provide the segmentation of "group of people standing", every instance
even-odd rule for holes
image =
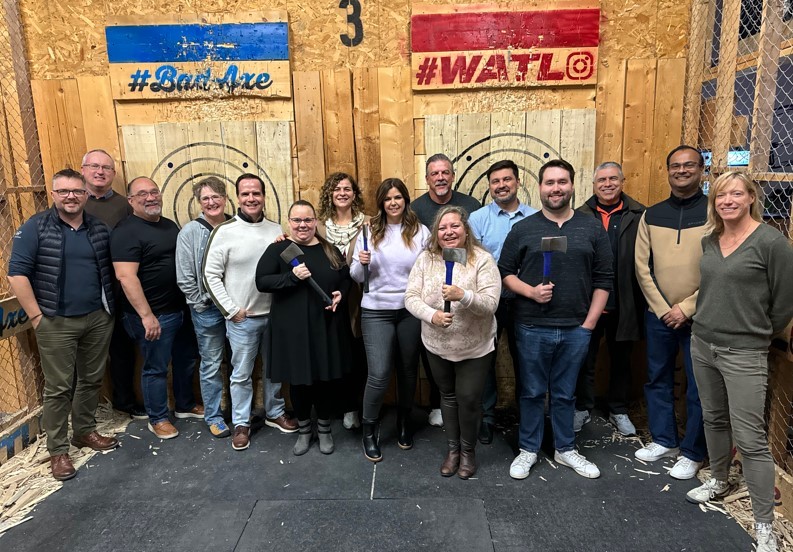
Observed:
[[[697,149],[679,145],[667,157],[670,198],[647,209],[625,193],[621,165],[609,161],[595,168],[592,195],[577,209],[572,208],[576,173],[568,162],[558,159],[546,162],[538,172],[539,210],[519,201],[520,169],[510,160],[497,161],[486,172],[491,202],[485,205],[455,190],[452,160],[440,153],[426,159],[427,193],[412,202],[404,181],[388,177],[375,190],[376,215],[365,216],[361,191],[352,175],[330,174],[321,191],[319,207],[300,199],[288,208],[288,233],[264,216],[265,185],[256,174],[242,174],[235,183],[238,212],[228,216],[225,183],[211,176],[192,188],[203,213],[181,229],[164,217],[158,184],[143,176],[130,181],[126,200],[112,191],[114,160],[101,149],[85,154],[81,173],[66,168],[53,177],[53,208],[29,219],[16,234],[8,273],[11,286],[35,327],[45,378],[43,427],[48,436],[53,476],[65,480],[76,474],[68,456],[67,418],[72,411],[75,445],[107,451],[118,441],[96,433],[94,415],[106,357],[110,349],[115,407],[148,419],[150,431],[164,440],[179,435],[168,410],[167,372],[172,363],[175,418],[202,417],[215,437],[230,437],[234,451],[248,448],[251,436],[252,375],[257,357],[263,362],[265,424],[297,436],[293,454],[304,455],[316,440],[322,453],[334,452],[330,420],[339,411],[348,430],[362,425],[362,451],[369,461],[381,462],[379,419],[391,375],[397,379],[397,445],[406,450],[414,446],[411,418],[420,358],[438,394],[440,410],[433,423],[444,425],[448,445],[439,473],[467,479],[477,473],[476,444],[492,442],[497,339],[505,330],[513,363],[520,416],[517,454],[508,471],[514,479],[525,479],[538,460],[547,416],[553,430],[554,461],[589,479],[599,477],[599,468],[576,450],[575,439],[594,407],[594,367],[602,337],[610,357],[609,420],[624,436],[636,433],[627,411],[633,343],[646,335],[648,374],[645,390],[651,442],[635,453],[644,462],[676,457],[671,477],[692,479],[709,455],[713,477],[687,494],[692,503],[727,495],[732,439],[740,450],[757,526],[758,550],[777,550],[772,532],[774,471],[763,422],[770,338],[793,318],[793,249],[784,235],[762,223],[762,192],[752,180],[734,171],[717,177],[706,197],[700,189],[705,162]],[[674,361],[681,348],[687,377],[685,436],[680,440],[674,409]],[[142,357],[143,406],[135,404],[130,369],[116,352],[135,340]],[[230,346],[231,428],[221,412],[221,365],[227,340]],[[203,407],[192,397],[193,370],[198,356]],[[288,382],[295,419],[286,414],[280,385]]]

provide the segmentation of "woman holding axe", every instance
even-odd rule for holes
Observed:
[[[363,399],[363,448],[366,458],[373,462],[382,460],[376,424],[395,363],[398,386],[397,444],[405,451],[413,447],[413,437],[409,421],[417,381],[420,329],[420,322],[405,309],[405,291],[409,274],[429,235],[429,230],[423,226],[410,208],[410,197],[405,184],[397,178],[390,178],[383,181],[376,191],[376,201],[379,211],[372,219],[370,237],[365,232],[358,236],[352,257],[351,277],[369,289],[363,296],[361,322],[369,372]]]
[[[299,200],[289,208],[290,238],[270,245],[259,260],[256,271],[256,284],[259,291],[272,293],[271,318],[272,342],[266,368],[271,381],[289,383],[291,402],[299,423],[298,440],[293,449],[295,455],[306,454],[312,442],[311,412],[312,406],[316,409],[320,453],[329,454],[335,450],[330,427],[334,392],[349,366],[350,330],[346,307],[340,303],[350,286],[349,270],[338,250],[316,233],[317,220],[314,208],[308,201]]]
[[[456,474],[463,479],[468,479],[476,473],[475,451],[481,416],[481,400],[485,379],[495,351],[496,321],[494,315],[500,299],[501,279],[494,259],[478,242],[471,232],[465,211],[461,207],[447,206],[438,211],[427,248],[419,257],[409,277],[405,298],[406,309],[422,321],[421,336],[428,353],[430,368],[441,392],[441,408],[448,441],[448,452],[440,470],[442,476],[448,477]]]

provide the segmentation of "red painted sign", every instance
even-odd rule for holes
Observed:
[[[522,11],[514,12],[498,11],[463,13],[416,14],[411,18],[413,89],[426,89],[566,85],[590,85],[596,82],[597,55],[600,10],[587,8],[545,11]]]

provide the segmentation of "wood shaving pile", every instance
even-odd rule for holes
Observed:
[[[29,447],[0,466],[0,537],[7,530],[33,518],[27,515],[34,507],[48,496],[61,488],[63,483],[52,478],[49,459],[50,455],[46,446],[46,436],[41,433]],[[111,436],[124,431],[131,420],[128,415],[118,414],[107,403],[99,404],[96,414],[97,430],[102,435]],[[79,449],[71,445],[69,454],[76,469],[80,470],[97,452],[87,448]]]

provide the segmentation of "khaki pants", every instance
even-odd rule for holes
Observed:
[[[43,317],[35,332],[45,381],[42,420],[42,427],[48,437],[47,448],[51,455],[65,454],[69,452],[68,417],[71,411],[74,435],[85,435],[95,430],[95,417],[114,321],[110,315],[101,309],[85,315],[74,317]],[[72,398],[73,384],[75,388]]]
[[[768,377],[767,350],[747,350],[716,346],[693,336],[691,342],[691,351],[693,366],[703,412],[705,434],[713,477],[723,482],[728,479],[733,439],[742,456],[743,472],[751,499],[755,521],[759,523],[772,523],[774,519],[773,509],[774,489],[774,464],[769,448],[764,422],[764,412]]]

